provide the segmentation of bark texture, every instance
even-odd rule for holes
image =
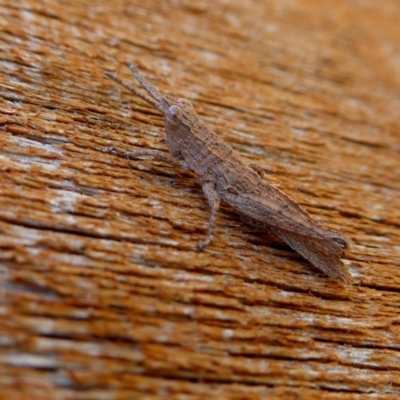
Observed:
[[[400,60],[400,10],[397,1],[229,1],[62,1],[3,0],[0,4],[0,393],[1,399],[171,399],[396,399],[400,394]],[[105,70],[113,70],[126,80],[131,79],[123,61],[129,59],[137,64],[144,76],[166,93],[189,99],[207,124],[249,163],[258,163],[266,172],[265,179],[281,188],[325,226],[344,232],[353,242],[345,261],[354,282],[348,288],[326,277],[276,239],[246,226],[229,206],[221,207],[214,243],[200,254],[195,246],[205,238],[209,209],[194,175],[160,162],[128,161],[108,153],[110,145],[126,151],[143,148],[164,149],[162,117],[158,112],[102,75]]]

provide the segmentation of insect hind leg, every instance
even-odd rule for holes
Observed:
[[[215,191],[214,184],[210,183],[211,182],[207,182],[202,185],[203,192],[207,199],[211,210],[209,221],[208,234],[206,240],[198,245],[198,250],[204,250],[213,240],[214,236],[214,232],[217,212],[219,208],[220,203],[220,199],[217,192]]]

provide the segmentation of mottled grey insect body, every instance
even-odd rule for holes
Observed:
[[[189,101],[185,99],[176,99],[170,96],[162,96],[159,91],[142,77],[134,65],[128,61],[128,65],[135,77],[147,93],[128,84],[112,74],[105,72],[108,76],[152,105],[164,114],[166,135],[165,139],[170,151],[171,155],[157,150],[141,150],[128,153],[118,152],[122,156],[134,159],[145,157],[170,162],[195,172],[200,182],[211,209],[207,239],[198,246],[202,250],[213,240],[216,215],[221,199],[236,209],[250,224],[267,229],[282,239],[290,246],[315,266],[333,278],[349,283],[350,277],[340,258],[347,247],[347,242],[344,236],[337,232],[325,228],[316,222],[289,197],[278,189],[263,181],[263,170],[257,165],[245,165],[229,146],[205,126]]]

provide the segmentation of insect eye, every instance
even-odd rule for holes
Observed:
[[[173,105],[169,107],[169,113],[173,116],[177,116],[179,113],[180,112],[179,107],[175,106],[177,105]]]
[[[182,118],[182,111],[181,107],[178,106],[180,105],[171,105],[170,107],[169,105],[168,111],[166,114],[166,116],[170,122],[172,124],[176,127],[180,125]]]

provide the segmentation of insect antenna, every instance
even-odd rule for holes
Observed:
[[[131,61],[127,61],[126,63],[129,68],[136,79],[140,84],[156,101],[161,102],[162,102],[163,98],[163,97],[156,87],[149,82],[142,76],[138,70],[133,64]]]
[[[163,113],[164,113],[164,108],[158,100],[151,97],[148,94],[141,90],[136,88],[133,86],[127,83],[120,78],[107,71],[105,74],[108,77],[135,94],[139,97],[155,107],[156,108]],[[138,79],[139,83],[143,86],[142,82],[140,82],[137,76],[135,75],[136,79]],[[162,97],[157,90],[153,87],[152,87],[156,92],[157,93]],[[148,84],[143,78],[139,75],[142,80],[146,83]]]

